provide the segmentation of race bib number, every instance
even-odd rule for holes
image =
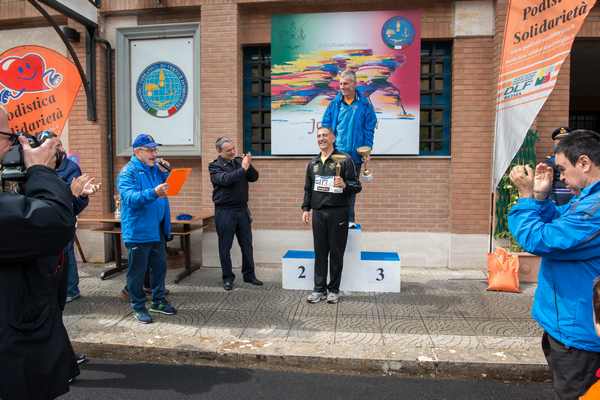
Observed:
[[[340,187],[334,187],[334,176],[325,176],[315,175],[315,179],[313,191],[332,193],[343,193],[343,189]]]

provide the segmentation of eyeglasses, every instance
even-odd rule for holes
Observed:
[[[156,153],[158,154],[159,152],[158,148],[153,148],[141,147],[142,150],[152,153]]]

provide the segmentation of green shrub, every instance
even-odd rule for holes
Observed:
[[[522,251],[522,249],[512,236],[508,228],[507,217],[511,207],[515,204],[518,198],[518,192],[509,179],[508,174],[514,165],[530,165],[534,170],[537,163],[535,145],[539,137],[537,132],[530,129],[527,133],[524,141],[499,184],[496,193],[496,208],[495,212],[496,218],[496,224],[494,234],[494,238],[499,238],[508,239],[509,243],[508,251],[517,252]]]

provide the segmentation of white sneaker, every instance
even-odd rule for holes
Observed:
[[[318,292],[312,292],[307,298],[307,302],[312,304],[319,303],[319,302],[327,299],[327,297],[326,293]]]
[[[340,297],[341,296],[337,293],[330,292],[327,296],[327,303],[331,304],[335,304],[338,303]]]

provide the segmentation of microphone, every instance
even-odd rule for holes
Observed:
[[[168,172],[171,172],[171,167],[166,164],[162,159],[158,159],[160,160],[157,160],[157,163]]]

